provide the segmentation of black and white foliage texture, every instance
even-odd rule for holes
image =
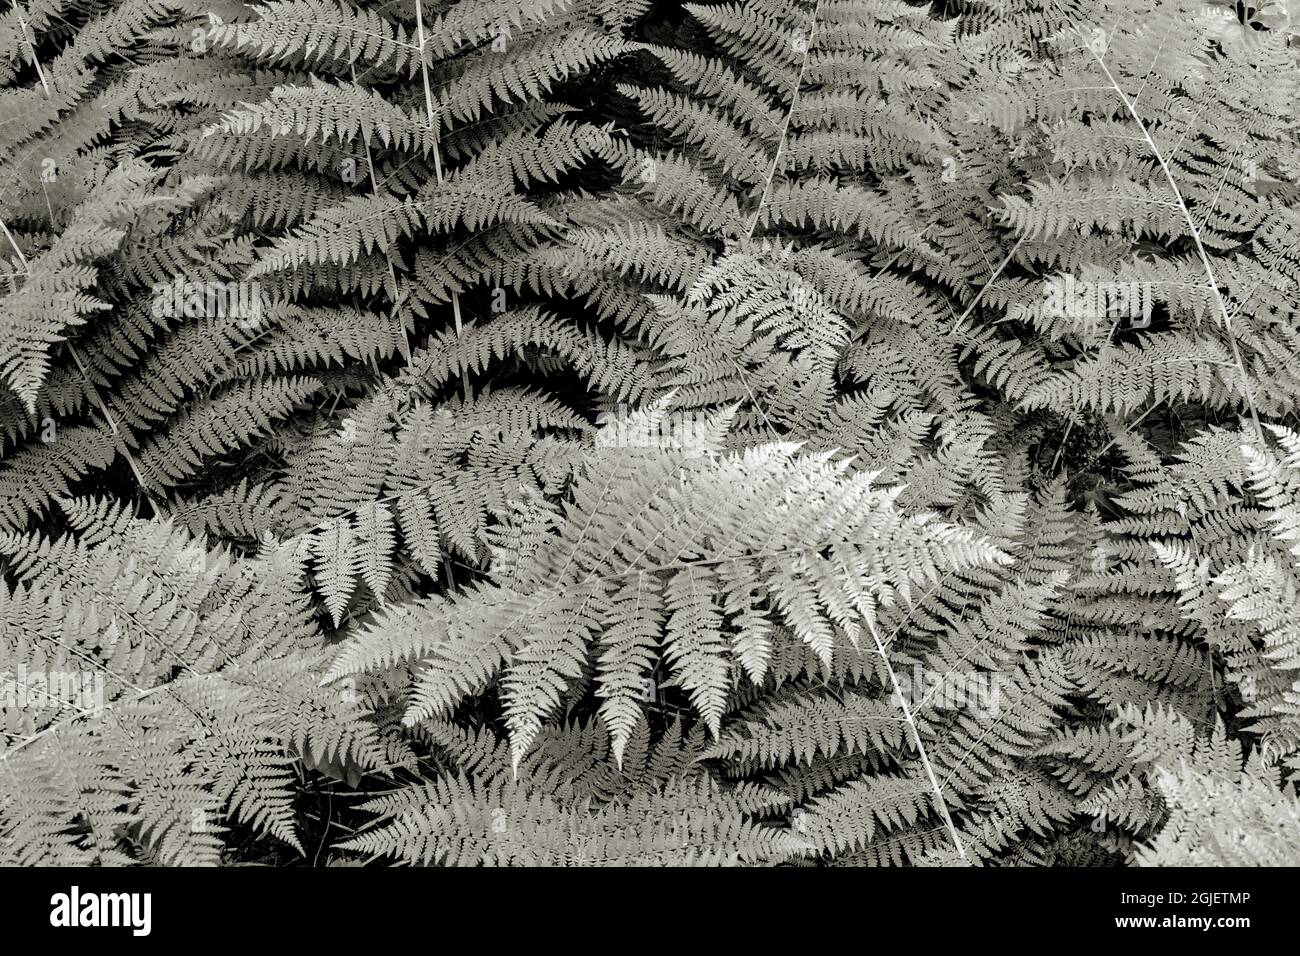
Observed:
[[[1175,0],[264,0],[9,0],[0,35],[0,864],[1043,866],[1300,864],[1300,4]]]

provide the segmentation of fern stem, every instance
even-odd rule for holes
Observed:
[[[29,31],[29,27],[24,17],[17,0],[13,0],[12,6],[19,23],[23,38],[28,47],[46,99],[50,99],[51,93],[50,88],[36,51],[33,39]]]
[[[812,13],[810,29],[791,97],[790,105],[780,131],[776,149],[761,193],[747,232],[747,237],[752,238],[779,164],[780,159],[787,139],[792,117],[797,105],[804,75],[815,37],[821,0],[817,0]]]
[[[1005,708],[1000,716],[996,717],[971,745],[964,750],[960,760],[956,762],[944,779],[944,785],[964,766],[966,761],[979,745],[1001,722],[1004,715],[1028,696],[1033,690],[1032,685],[1027,687],[1016,700],[1012,702],[1010,707]]]
[[[76,713],[57,721],[53,722],[40,731],[0,754],[0,765],[5,764],[11,756],[68,725],[83,717],[83,713]],[[136,697],[132,698],[129,702],[134,703],[160,692],[170,692],[172,683],[166,682],[140,692]],[[104,711],[110,709],[116,702],[104,704]]]
[[[401,302],[395,268],[390,254],[385,251],[393,298],[393,315],[400,325],[403,360],[409,365],[412,354],[408,333],[401,314]],[[378,197],[379,193],[368,129],[363,129],[363,141],[372,195]],[[350,67],[352,83],[357,86],[357,76],[354,64]],[[349,36],[349,47],[352,40]]]
[[[1188,228],[1210,288],[1214,294],[1238,373],[1257,441],[1263,441],[1263,433],[1249,380],[1239,348],[1231,328],[1231,318],[1198,228],[1166,159],[1151,135],[1147,125],[1138,114],[1132,100],[1124,91],[1101,56],[1083,36],[1080,28],[1071,21],[1071,27],[1084,43],[1141,132],[1144,139],[1174,195],[1177,205]],[[1059,3],[1053,0],[1053,4],[1060,11]]]
[[[139,466],[130,451],[115,419],[102,400],[74,344],[69,341],[68,348],[86,384],[89,396],[107,423],[114,438],[119,440],[119,448],[143,493],[157,515],[162,516],[166,513],[151,496],[148,483]]]
[[[1264,443],[1264,431],[1260,424],[1260,414],[1255,405],[1255,396],[1251,391],[1251,379],[1247,374],[1241,350],[1232,331],[1232,320],[1204,243],[1201,239],[1201,230],[1194,219],[1168,161],[1160,150],[1130,97],[1119,84],[1102,55],[1085,40],[1078,26],[1071,22],[1071,26],[1100,68],[1139,129],[1167,182],[1190,233],[1210,288],[1213,292],[1226,336],[1232,351],[1232,359],[1242,380],[1242,390],[1255,432],[1255,441]],[[1212,707],[1218,713],[1218,684],[1214,670],[1214,649],[1211,645],[1206,654],[1206,664],[1209,670]],[[1195,528],[1189,522],[1193,546],[1197,545]],[[1053,0],[1053,6],[1060,10],[1060,6]],[[1210,220],[1206,211],[1205,222]]]
[[[1001,274],[1024,242],[1023,234],[993,272],[987,282],[980,288],[975,297],[954,325],[949,334],[956,334],[981,300],[985,292],[994,285]]]
[[[966,862],[967,857],[944,799],[941,788],[934,771],[911,710],[898,684],[896,676],[872,617],[864,615],[878,652],[886,668],[890,683],[891,691],[898,700],[906,722],[910,729],[922,763],[934,793],[938,810],[961,859]]]
[[[14,237],[1,218],[0,220],[0,230],[18,257],[18,261],[22,270],[20,274],[25,275],[31,271],[26,257],[17,243]]]
[[[422,8],[422,0],[416,0],[415,4],[421,74],[428,127],[431,134],[435,176],[439,186],[443,185],[444,179],[438,136],[433,134],[434,126],[434,108],[426,54],[427,39],[424,27]],[[459,292],[452,289],[452,302],[454,325],[458,340],[463,336],[463,323]],[[463,398],[467,405],[472,399],[472,389],[467,367],[462,369]]]

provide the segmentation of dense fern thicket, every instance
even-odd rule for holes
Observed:
[[[724,865],[1256,865],[1300,862],[1300,7],[1184,0],[764,0],[675,4],[642,0],[266,0],[19,0],[0,24],[0,863]]]

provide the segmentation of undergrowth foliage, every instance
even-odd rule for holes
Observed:
[[[1222,865],[1300,862],[1300,167],[1300,10],[1189,0],[763,0],[674,4],[637,0],[266,0],[25,0],[0,16],[0,863],[35,864],[338,863],[612,865]]]

